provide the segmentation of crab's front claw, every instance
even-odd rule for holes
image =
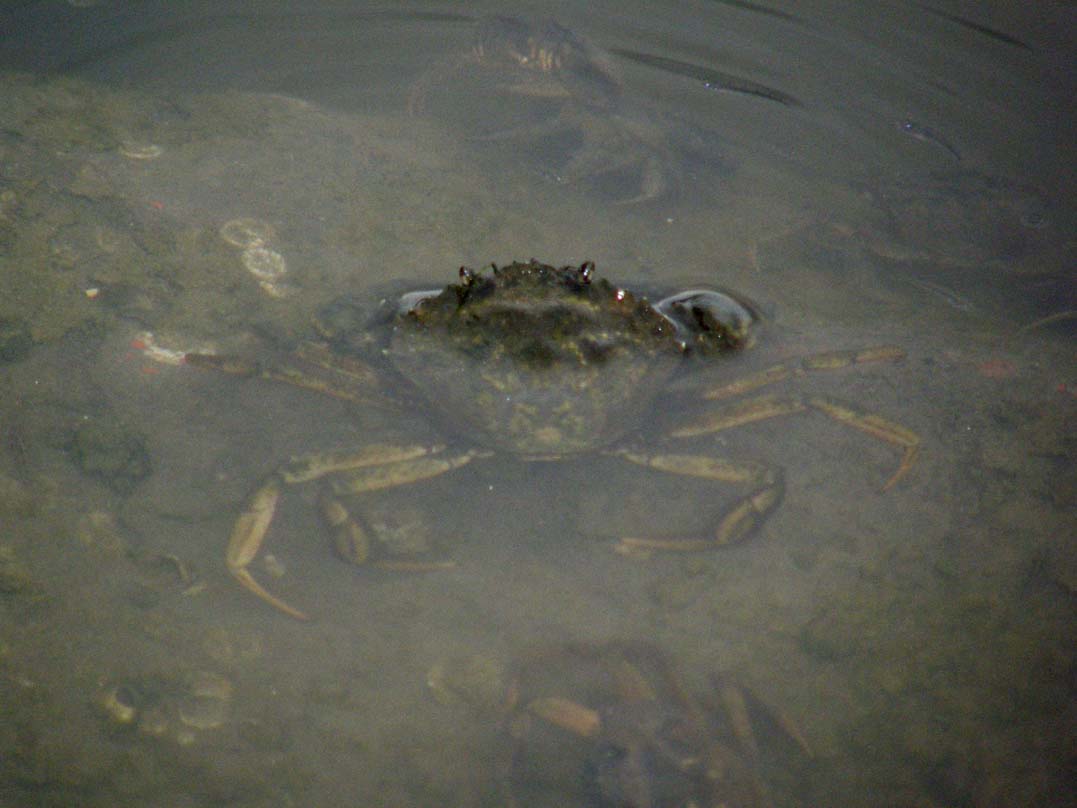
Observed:
[[[615,551],[625,555],[646,555],[653,551],[695,552],[707,550],[740,542],[752,535],[779,505],[784,491],[784,484],[778,474],[774,480],[763,487],[735,502],[722,517],[711,537],[622,537],[615,547]]]
[[[711,537],[622,537],[615,547],[615,551],[628,555],[646,554],[652,551],[701,551],[742,541],[755,532],[778,506],[784,491],[784,482],[780,470],[762,464],[694,454],[647,454],[622,450],[610,453],[639,465],[665,472],[721,482],[749,483],[756,486],[753,492],[736,501],[721,518]]]
[[[246,589],[276,608],[294,618],[304,621],[309,620],[309,616],[269,592],[253,577],[248,568],[258,554],[274,515],[281,491],[281,484],[278,478],[274,477],[254,494],[246,509],[236,521],[229,542],[226,554],[227,568],[234,578]]]
[[[747,496],[733,505],[721,519],[714,535],[713,543],[720,546],[739,542],[754,533],[780,503],[784,490],[784,484],[780,475],[775,472],[774,477],[766,486]]]
[[[358,566],[370,563],[376,568],[398,572],[426,572],[453,569],[457,565],[451,560],[436,560],[417,558],[377,558],[375,543],[366,530],[344,504],[327,492],[323,492],[319,502],[319,508],[323,519],[331,533],[337,554],[346,562]]]

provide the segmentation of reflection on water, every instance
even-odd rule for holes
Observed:
[[[1064,784],[1073,724],[1074,473],[1073,210],[1059,100],[1068,96],[1057,31],[1017,14],[918,7],[774,10],[765,4],[716,2],[689,20],[618,5],[599,18],[567,6],[556,21],[455,14],[261,10],[110,4],[23,4],[3,22],[27,32],[0,47],[7,65],[70,68],[50,76],[4,73],[0,124],[0,644],[0,802],[23,805],[339,804],[476,806],[518,804],[667,806],[699,793],[747,805],[1072,805]],[[286,486],[251,569],[255,579],[318,618],[300,624],[240,590],[224,566],[228,533],[258,487],[293,454],[390,444],[457,444],[458,425],[483,418],[483,402],[416,404],[390,379],[306,348],[307,386],[345,387],[339,398],[247,376],[289,373],[263,361],[325,336],[325,304],[357,355],[378,355],[363,326],[406,290],[441,288],[458,268],[533,257],[561,267],[595,260],[600,276],[656,299],[678,288],[720,287],[752,302],[764,318],[752,347],[694,367],[619,436],[618,448],[677,457],[681,473],[667,475],[611,455],[525,463],[512,451],[421,483],[367,487],[346,505],[371,536],[393,548],[430,548],[455,566],[425,573],[350,566],[334,557],[314,485]],[[700,552],[657,553],[626,536],[708,536],[736,508],[759,517],[746,541]],[[718,431],[674,437],[692,419],[714,414],[702,391],[737,391],[753,403]],[[75,19],[108,23],[93,49],[48,34]],[[179,361],[186,351],[243,357],[218,375]],[[687,456],[724,460],[716,479],[684,472]],[[915,444],[920,454],[891,490],[880,490]],[[697,328],[722,311],[705,305],[691,315]],[[591,333],[588,356],[609,347]],[[563,340],[565,321],[543,320]]]
[[[533,23],[513,18],[493,17],[478,21],[472,44],[426,68],[408,92],[408,111],[412,116],[430,116],[492,158],[492,165],[521,164],[530,169],[534,182],[544,182],[585,191],[620,205],[643,205],[684,192],[684,180],[705,168],[709,179],[716,179],[726,165],[716,137],[626,95],[620,74],[609,55],[552,21]]]

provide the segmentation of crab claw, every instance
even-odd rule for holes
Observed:
[[[233,528],[226,555],[227,568],[234,578],[246,589],[281,611],[298,620],[305,621],[310,619],[308,615],[292,606],[266,590],[251,574],[248,567],[257,555],[273,518],[281,491],[281,482],[275,477],[257,491]]]

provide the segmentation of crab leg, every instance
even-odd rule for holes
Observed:
[[[281,491],[280,483],[276,478],[259,489],[251,499],[247,508],[237,520],[232,531],[226,555],[226,562],[228,570],[241,586],[290,616],[303,621],[309,620],[309,616],[273,595],[253,578],[248,567],[257,555],[274,514]]]
[[[671,431],[670,435],[675,438],[694,437],[768,419],[806,411],[807,406],[799,397],[781,396],[760,396],[704,415],[695,421]]]
[[[324,520],[330,529],[338,555],[344,560],[357,566],[368,562],[373,549],[371,540],[366,531],[355,518],[340,501],[329,495],[323,495],[320,499],[319,506]],[[449,561],[389,560],[381,559],[373,562],[375,567],[396,572],[425,572],[455,568],[455,562]]]
[[[716,400],[743,394],[794,376],[802,376],[813,371],[838,369],[858,364],[867,364],[879,362],[894,362],[905,358],[905,351],[895,346],[876,346],[856,351],[838,351],[816,354],[801,359],[799,365],[779,364],[756,373],[725,384],[707,389],[703,394],[703,399]]]
[[[233,527],[226,554],[226,562],[229,572],[243,587],[279,610],[299,620],[308,620],[309,616],[266,590],[251,574],[249,567],[259,553],[273,518],[283,485],[308,482],[336,472],[349,471],[366,475],[371,482],[366,487],[353,483],[347,492],[382,489],[410,483],[436,476],[463,465],[483,453],[472,451],[448,458],[429,457],[444,450],[444,446],[398,446],[375,444],[352,452],[319,453],[292,460],[256,491]],[[329,505],[323,505],[323,513],[335,533],[339,548],[342,531],[349,531],[352,538],[359,526],[347,527],[351,522],[342,505],[333,510],[332,499]]]
[[[804,733],[788,713],[764,699],[756,692],[744,686],[726,674],[711,674],[711,682],[720,703],[728,717],[736,739],[748,756],[756,763],[759,758],[759,747],[755,736],[751,714],[764,718],[771,723],[793,742],[802,754],[809,759],[814,757],[814,753]]]
[[[724,482],[763,482],[769,472],[769,467],[763,464],[746,461],[730,461],[723,458],[708,455],[671,453],[665,454],[652,454],[622,450],[611,453],[637,465],[664,472]]]
[[[551,724],[578,736],[592,738],[598,735],[602,726],[600,714],[592,709],[566,698],[554,696],[537,698],[528,703],[527,710]]]
[[[858,411],[846,405],[827,398],[816,397],[809,400],[809,405],[838,421],[904,450],[899,467],[884,485],[882,491],[889,490],[903,477],[915,461],[919,452],[920,438],[914,431],[874,414]]]
[[[362,362],[333,355],[324,345],[306,344],[298,348],[295,355],[286,359],[273,359],[265,362],[249,360],[233,356],[191,353],[185,354],[185,363],[191,366],[240,376],[265,378],[332,397],[361,403],[380,402],[378,380],[373,370]]]
[[[469,463],[474,459],[489,456],[489,452],[471,450],[454,456],[444,457],[425,457],[412,460],[403,460],[383,465],[353,468],[346,476],[331,479],[330,486],[334,492],[342,495],[357,494],[400,486],[435,477]]]
[[[406,459],[389,465],[351,469],[346,478],[331,480],[329,487],[335,495],[358,494],[408,484],[440,475],[468,463],[475,458],[489,456],[488,452],[472,450],[453,457]],[[320,499],[320,510],[333,535],[338,554],[351,563],[359,565],[367,561],[371,552],[371,541],[359,523],[336,497],[326,493]],[[379,560],[374,562],[379,568],[403,572],[421,572],[452,568],[455,564],[449,561],[393,560]]]
[[[284,481],[291,484],[312,481],[336,472],[352,471],[369,467],[377,467],[401,464],[421,458],[429,464],[429,456],[440,454],[446,448],[443,444],[417,445],[370,444],[357,450],[334,452],[322,452],[291,459],[279,472]],[[413,477],[408,479],[402,478],[392,484],[402,484],[420,479]]]
[[[744,692],[737,686],[723,678],[716,682],[719,695],[730,721],[734,735],[754,766],[758,766],[760,754],[758,745],[749,715],[747,702]]]
[[[899,466],[882,487],[883,492],[891,489],[909,470],[918,456],[920,437],[912,430],[877,415],[856,410],[847,405],[828,398],[814,397],[806,400],[795,396],[766,395],[750,399],[706,414],[695,421],[670,432],[671,436],[677,438],[694,437],[756,422],[815,409],[835,420],[904,450]]]
[[[653,550],[680,551],[700,551],[741,541],[757,529],[778,505],[785,488],[779,470],[758,463],[736,462],[705,455],[685,454],[648,454],[626,451],[612,453],[638,465],[665,472],[724,482],[751,483],[758,486],[756,490],[734,503],[721,518],[711,538],[640,537],[621,537],[615,549],[619,552],[629,554]]]
[[[747,769],[749,778],[755,794],[756,803],[767,808],[771,808],[773,803],[769,795],[769,790],[760,772],[760,752],[749,714],[745,692],[739,687],[726,680],[718,680],[718,687],[720,699],[730,722],[734,737],[749,761]]]

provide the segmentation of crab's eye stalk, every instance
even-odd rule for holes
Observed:
[[[750,343],[750,330],[759,318],[753,306],[726,293],[713,290],[690,290],[666,298],[656,304],[655,309],[674,325],[678,341],[685,350],[703,350],[747,347]]]
[[[471,269],[465,266],[461,266],[459,270],[459,274],[461,281],[464,286],[470,286],[475,280],[478,273]]]
[[[443,290],[439,289],[431,290],[417,290],[403,294],[397,299],[394,314],[396,316],[419,316],[424,303],[441,295]]]
[[[579,274],[579,282],[582,284],[590,284],[596,268],[595,262],[589,260],[582,263],[578,270]]]

